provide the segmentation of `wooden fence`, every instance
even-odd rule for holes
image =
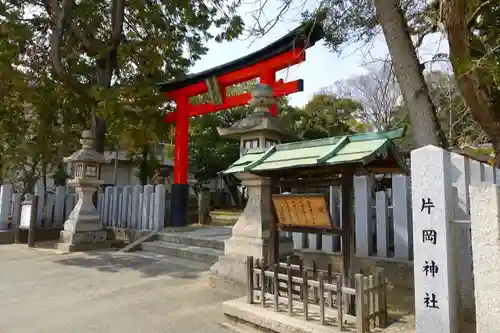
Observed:
[[[303,267],[302,262],[298,265],[292,265],[290,257],[287,259],[287,263],[280,263],[270,268],[261,260],[254,261],[254,257],[247,257],[247,299],[249,304],[259,304],[264,308],[272,308],[276,311],[287,312],[289,316],[301,316],[306,320],[317,320],[322,325],[336,326],[341,330],[353,325],[358,333],[370,332],[370,328],[381,327],[386,327],[387,323],[386,291],[384,271],[378,268],[376,275],[364,276],[360,274],[355,274],[355,289],[343,286],[342,275],[332,272],[330,264],[327,271],[317,270],[314,262],[312,270]],[[350,303],[354,297],[355,310],[351,311],[346,305]]]

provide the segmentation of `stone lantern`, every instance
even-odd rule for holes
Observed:
[[[244,293],[247,278],[246,257],[251,256],[258,258],[265,258],[269,251],[269,236],[268,225],[274,213],[271,204],[272,189],[271,184],[271,179],[262,177],[246,172],[233,173],[247,189],[248,199],[245,209],[232,229],[232,236],[225,241],[224,254],[211,268],[214,273],[211,277],[212,284],[223,289],[227,288],[224,284],[229,283],[234,290],[240,289]],[[261,153],[273,146],[285,141],[290,141],[296,138],[295,134],[285,127],[278,118],[271,115],[268,109],[277,101],[273,96],[273,89],[266,85],[258,84],[252,92],[252,97],[249,103],[255,110],[246,117],[235,123],[229,128],[218,128],[219,135],[226,137],[240,140],[241,156],[254,151]],[[293,240],[281,235],[280,240],[280,256],[293,253]]]
[[[249,150],[258,148],[262,149],[266,149],[274,145],[284,142],[297,140],[297,136],[280,121],[277,117],[273,117],[269,112],[269,108],[276,103],[276,98],[273,97],[273,89],[267,85],[259,84],[252,90],[249,105],[255,109],[249,115],[233,124],[228,128],[217,128],[219,136],[235,139],[240,141],[240,155],[244,155]]]
[[[104,156],[93,149],[93,143],[94,139],[91,131],[87,130],[82,132],[82,137],[80,141],[82,148],[68,157],[64,158],[64,162],[68,164],[72,171],[72,177],[68,182],[69,186],[75,187],[75,191],[78,196],[78,200],[73,210],[64,224],[64,229],[61,233],[61,240],[68,245],[70,250],[74,250],[78,248],[91,248],[90,244],[102,243],[106,243],[106,231],[103,229],[101,220],[93,201],[93,195],[97,190],[98,186],[104,183],[99,178],[100,165],[109,162]]]

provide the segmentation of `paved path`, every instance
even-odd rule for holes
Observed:
[[[137,255],[113,252],[99,252],[84,254],[57,254],[45,250],[29,249],[21,245],[0,245],[0,333],[161,333],[167,332],[178,333],[232,333],[228,329],[217,323],[222,321],[221,302],[232,298],[209,289],[204,265],[175,258],[168,260],[156,257],[144,258]]]

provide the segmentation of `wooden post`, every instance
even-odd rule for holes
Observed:
[[[264,260],[261,260],[261,269],[260,280],[261,286],[260,284],[261,290],[261,305],[264,309],[265,305],[265,298],[266,300],[265,293],[265,270],[266,264]]]
[[[353,174],[352,170],[345,169],[342,175],[341,201],[342,205],[342,237],[341,248],[343,263],[343,285],[351,288],[353,275],[352,268],[352,262],[354,251],[354,215],[353,208],[354,204],[353,191]],[[345,293],[343,303],[346,313],[352,313],[354,305],[352,302],[352,297]]]
[[[303,309],[305,320],[308,320],[308,274],[307,270],[303,270],[302,273],[302,295]]]
[[[342,296],[343,298],[342,291],[342,277],[338,275],[336,279],[337,289],[337,316],[337,320],[339,324],[339,329],[342,330],[343,326],[343,321],[342,310],[343,312],[342,305]]]
[[[254,270],[254,279],[256,290],[260,290],[260,281],[259,274]],[[255,264],[255,265],[254,269],[260,269],[260,259],[256,259]]]
[[[210,193],[208,188],[201,188],[199,192],[197,197],[198,201],[198,218],[199,224],[204,225],[209,224],[210,222]]]
[[[20,238],[21,232],[22,228],[21,230],[20,226],[16,226],[15,229],[15,243],[18,244],[20,243]]]
[[[253,278],[253,257],[248,255],[247,260],[247,275],[248,291],[247,300],[249,304],[253,304],[253,289],[254,285]]]
[[[303,277],[303,258],[300,258],[299,265],[299,276],[302,277]],[[300,299],[303,301],[303,284],[300,284]]]
[[[279,233],[276,213],[272,199],[272,193],[271,196],[270,201],[270,206],[272,211],[270,215],[269,228],[269,264],[272,265],[279,263]],[[274,182],[272,178],[270,185],[273,189]]]
[[[378,318],[379,324],[378,322],[379,327],[383,328],[387,327],[387,320],[388,322],[387,313],[387,307],[386,284],[384,271],[382,268],[378,268],[377,271],[377,279],[379,284],[380,282],[380,287],[378,297],[378,307],[379,313]]]
[[[332,264],[330,263],[328,263],[328,273],[327,271],[328,277],[328,283],[331,284],[332,284],[333,280],[332,271]],[[333,308],[333,292],[330,288],[328,291],[328,303],[331,308]]]
[[[365,289],[364,292],[364,296],[363,305],[364,307],[363,312],[365,319],[364,318],[365,324],[364,324],[368,332],[370,329],[370,320],[369,315],[371,314],[370,309],[370,297],[371,291],[366,292],[368,291],[366,289],[370,287],[369,278],[369,277],[364,276],[363,279],[363,285]]]
[[[366,333],[366,328],[365,314],[364,312],[365,308],[364,304],[365,296],[364,279],[361,274],[355,274],[355,293],[356,313],[355,318],[356,316],[356,327],[357,333]]]
[[[31,202],[30,217],[29,229],[28,234],[28,247],[35,247],[35,239],[36,227],[38,207],[38,199],[39,199],[38,195],[33,195],[32,198]]]
[[[288,303],[288,312],[289,316],[292,316],[293,304],[293,295],[292,268],[289,264],[287,267],[287,275]]]
[[[381,282],[380,282],[377,274],[375,274],[373,283],[376,289],[373,292],[373,312],[376,313],[375,317],[373,318],[374,326],[375,327],[380,327],[380,322],[379,318],[380,318],[379,306],[379,302],[381,286]]]
[[[276,311],[279,311],[279,275],[278,277],[279,271],[279,265],[278,263],[274,265],[274,303]]]
[[[317,281],[317,268],[315,260],[312,261],[313,281]],[[317,296],[318,288],[315,286],[313,286],[313,303],[316,304],[318,303],[318,294]]]
[[[319,272],[319,295],[320,315],[320,324],[323,325],[324,325],[325,321],[325,312],[324,293],[324,277],[323,272]]]
[[[292,263],[292,258],[291,256],[287,256],[286,261],[287,267],[286,271],[288,275],[288,267],[291,267]],[[292,277],[293,275],[293,271],[291,271],[292,273]],[[293,293],[293,289],[292,287],[292,291]]]
[[[253,280],[255,284],[255,290],[260,290],[260,284],[259,273],[255,271],[258,270],[260,267],[260,259],[255,259],[255,263],[253,275]]]

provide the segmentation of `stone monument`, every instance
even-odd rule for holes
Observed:
[[[106,247],[110,247],[110,242],[107,241],[107,231],[103,230],[103,226],[96,208],[93,202],[92,198],[99,185],[103,184],[103,181],[99,179],[100,164],[109,162],[104,156],[93,149],[93,137],[91,131],[85,130],[82,134],[82,138],[80,141],[82,148],[68,157],[64,158],[64,162],[69,164],[72,171],[72,178],[68,182],[69,186],[75,187],[75,191],[78,196],[78,200],[73,210],[64,224],[64,228],[60,236],[61,245],[67,250],[74,251]]]
[[[232,237],[225,241],[224,256],[220,257],[218,262],[212,266],[212,286],[236,294],[243,294],[246,289],[246,259],[248,255],[257,258],[268,258],[269,234],[268,227],[273,215],[273,209],[271,203],[271,197],[272,191],[270,179],[261,177],[245,172],[234,174],[247,189],[248,201],[242,214],[232,229]],[[254,112],[234,124],[229,128],[218,128],[219,135],[240,140],[241,156],[251,149],[266,149],[284,140],[295,138],[294,134],[284,127],[278,119],[271,116],[268,108],[277,101],[273,98],[273,90],[268,85],[257,85],[252,92],[252,98],[249,104],[255,108]],[[293,252],[293,241],[285,237],[280,237],[280,255],[285,255]]]
[[[453,191],[451,175],[452,166],[449,152],[435,146],[430,145],[411,151],[411,169],[413,220],[419,223],[413,223],[414,257],[415,309],[416,333],[458,333],[458,304],[459,300],[456,274],[457,270],[452,220],[453,202],[452,197]]]

